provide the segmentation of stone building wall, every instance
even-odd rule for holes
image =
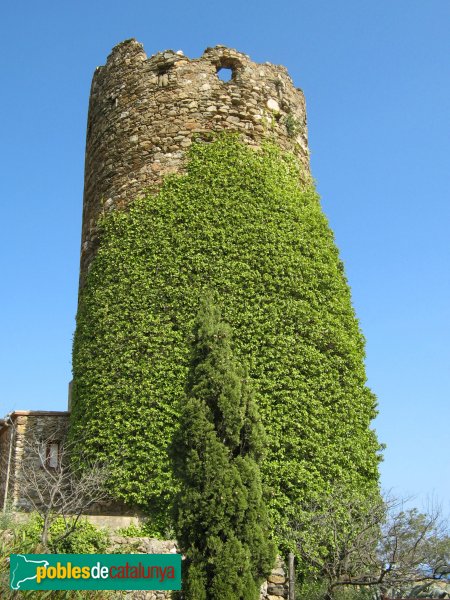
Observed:
[[[37,451],[39,442],[63,442],[67,434],[69,414],[68,412],[48,411],[16,411],[0,422],[0,502],[2,507],[5,500],[6,486],[8,480],[7,502],[18,509],[28,510],[32,507],[23,495],[21,489],[22,476],[21,472],[24,464],[34,469],[42,468],[41,459]]]
[[[53,443],[58,443],[60,452],[65,442],[69,425],[69,412],[63,411],[16,411],[4,419],[0,420],[0,511],[5,503],[5,494],[7,484],[6,504],[12,506],[14,510],[27,512],[34,509],[32,503],[24,494],[24,485],[29,474],[43,468],[42,462],[49,459],[48,453],[49,445]],[[139,524],[142,513],[117,501],[110,500],[92,506],[86,511],[85,515],[94,525],[114,530],[120,527],[126,527],[132,524]],[[39,505],[39,499],[36,492],[33,500]],[[28,492],[32,491],[32,486],[28,486]],[[69,452],[65,452],[67,460]]]
[[[0,510],[3,510],[5,505],[6,487],[10,478],[10,474],[12,458],[13,442],[13,430],[10,426],[9,419],[3,419],[0,424]],[[11,488],[8,485],[8,490]]]
[[[265,139],[271,140],[285,150],[293,152],[304,166],[306,175],[309,171],[305,101],[302,91],[295,87],[285,67],[252,62],[247,55],[222,46],[207,49],[199,59],[188,59],[182,52],[164,51],[148,58],[141,44],[133,39],[121,43],[113,49],[104,66],[97,68],[92,83],[88,117],[80,272],[81,286],[97,245],[96,221],[103,211],[125,207],[133,199],[159,184],[164,175],[182,170],[186,152],[195,136],[205,137],[212,131],[238,131],[244,141],[256,147]],[[231,81],[224,82],[217,76],[220,69],[231,69]]]

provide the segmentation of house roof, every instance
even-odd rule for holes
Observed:
[[[17,410],[10,413],[0,420],[0,432],[3,428],[8,426],[8,421],[12,421],[21,416],[56,416],[54,417],[62,416],[68,416],[70,413],[70,411],[53,411],[27,410],[29,411],[21,410]]]

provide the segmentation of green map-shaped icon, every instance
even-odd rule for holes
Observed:
[[[36,579],[37,575],[36,570],[38,566],[48,567],[49,562],[45,560],[32,560],[23,555],[19,554],[17,555],[11,555],[10,566],[10,587],[15,590],[19,590],[22,583],[26,581]]]

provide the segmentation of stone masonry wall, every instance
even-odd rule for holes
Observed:
[[[36,472],[43,467],[42,462],[48,459],[47,452],[49,444],[58,443],[60,451],[60,460],[63,452],[66,461],[68,451],[67,444],[63,450],[69,425],[69,412],[61,411],[15,411],[9,418],[0,421],[0,509],[4,503],[7,479],[9,478],[7,500],[16,510],[29,511],[33,509],[32,502],[24,495],[24,485],[30,473]],[[90,506],[86,513],[91,521],[98,525],[106,525],[111,528],[123,527],[138,521],[142,514],[133,508],[112,499]],[[38,497],[36,485],[28,485],[29,494],[35,488],[34,501],[37,505],[41,503]]]
[[[0,500],[2,507],[5,500],[5,495],[7,491],[7,504],[13,504],[15,508],[28,510],[32,507],[23,496],[21,489],[22,479],[22,468],[25,463],[35,470],[42,467],[38,452],[40,443],[44,443],[43,450],[45,454],[45,443],[52,442],[62,443],[67,433],[69,413],[54,411],[16,411],[0,422]]]
[[[240,132],[243,140],[256,147],[266,138],[296,155],[308,174],[309,170],[305,103],[302,91],[294,86],[285,68],[268,63],[256,64],[246,55],[223,46],[209,47],[199,59],[189,59],[180,51],[164,51],[148,58],[141,44],[133,39],[121,43],[113,49],[104,66],[97,68],[92,81],[87,132],[80,276],[81,286],[97,245],[96,221],[103,211],[124,207],[139,195],[159,184],[164,175],[182,170],[186,152],[195,136],[206,137],[207,132],[227,130]],[[231,81],[223,82],[217,74],[220,69],[231,69]]]
[[[13,440],[13,429],[8,425],[3,425],[0,430],[0,509],[3,509],[5,498],[8,474],[8,464],[10,460],[10,447]],[[8,485],[8,493],[11,488],[11,484]]]
[[[22,493],[23,476],[21,472],[24,465],[27,465],[27,470],[38,469],[42,468],[41,459],[38,451],[45,452],[44,444],[51,442],[62,443],[66,437],[69,417],[67,412],[45,411],[23,411],[14,415],[14,444],[12,458],[10,499],[16,508],[22,510],[31,510],[32,506]],[[43,447],[38,447],[42,441]]]

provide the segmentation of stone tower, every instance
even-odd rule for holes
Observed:
[[[299,185],[298,177],[309,179],[305,102],[302,92],[295,87],[284,67],[253,63],[246,55],[222,46],[207,49],[199,59],[187,59],[182,52],[165,51],[148,58],[139,42],[130,40],[118,45],[94,76],[90,100],[87,139],[80,281],[82,287],[91,264],[91,276],[81,295],[74,342],[73,363],[74,386],[69,435],[83,455],[111,462],[111,493],[131,507],[135,505],[146,511],[163,534],[176,484],[167,450],[176,430],[190,358],[192,326],[200,297],[212,290],[234,335],[236,356],[247,367],[267,436],[267,456],[261,468],[275,525],[284,528],[288,519],[298,520],[304,508],[340,485],[347,495],[378,492],[378,443],[370,424],[376,413],[376,399],[365,383],[364,342],[351,302],[351,295],[333,235],[312,186]],[[92,261],[98,246],[98,217],[112,210],[106,229],[104,250]],[[294,156],[301,169],[281,153],[253,153],[267,140]],[[230,139],[207,145],[215,132],[237,132],[250,150]],[[195,149],[192,167],[183,179],[190,147],[197,137],[205,143]],[[157,195],[165,175],[182,174]],[[220,77],[228,69],[229,81]]]
[[[256,64],[246,55],[223,46],[209,47],[199,59],[189,59],[180,51],[165,51],[148,58],[141,44],[132,38],[117,45],[110,54],[105,65],[97,68],[93,78],[90,98],[87,133],[80,271],[81,286],[97,246],[96,222],[102,211],[125,208],[133,199],[159,184],[165,174],[182,170],[186,152],[195,136],[205,137],[210,131],[235,130],[249,145],[256,146],[264,139],[272,140],[285,150],[293,151],[308,172],[309,168],[305,103],[302,91],[295,87],[285,68],[268,63]],[[219,76],[219,71],[229,69],[230,81],[223,81]]]

